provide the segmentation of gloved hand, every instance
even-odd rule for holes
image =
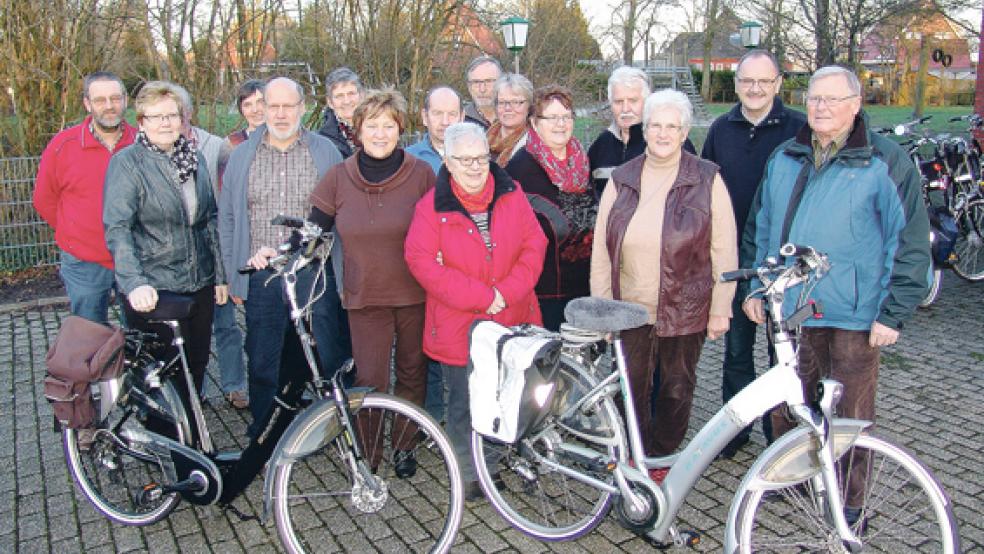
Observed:
[[[141,285],[130,292],[127,296],[128,301],[134,310],[140,312],[147,312],[151,311],[155,308],[158,301],[158,295],[156,290],[153,286],[147,285]]]

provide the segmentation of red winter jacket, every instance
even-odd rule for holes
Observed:
[[[426,291],[426,310],[423,346],[425,353],[433,359],[450,365],[465,366],[468,360],[469,326],[476,319],[491,319],[507,326],[528,323],[542,324],[542,317],[534,289],[542,270],[547,241],[524,193],[505,171],[492,163],[490,167],[495,187],[491,205],[490,229],[492,248],[487,248],[475,224],[451,190],[447,168],[441,167],[436,186],[419,200],[405,243],[405,258],[412,274]],[[506,308],[493,317],[486,313],[494,298],[493,285],[506,301]],[[443,259],[443,265],[436,262],[439,251]]]
[[[91,115],[79,125],[63,130],[54,137],[43,152],[36,177],[33,203],[39,214],[55,231],[55,241],[61,249],[86,262],[96,263],[113,270],[113,261],[106,245],[102,218],[104,182],[110,158],[115,153],[134,142],[137,130],[123,122],[123,135],[112,153],[95,138],[89,128],[91,120]]]

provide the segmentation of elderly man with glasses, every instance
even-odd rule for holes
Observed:
[[[732,201],[739,238],[746,222],[750,205],[760,182],[768,158],[779,144],[793,137],[806,121],[804,114],[786,107],[777,95],[782,87],[782,75],[779,64],[770,52],[758,49],[749,51],[739,60],[735,81],[735,88],[739,101],[730,111],[717,118],[711,126],[704,143],[701,156],[717,164]],[[725,403],[755,379],[754,354],[756,325],[746,318],[740,308],[743,298],[735,297],[731,326],[725,338],[725,352],[723,366],[722,396]],[[748,427],[728,444],[721,453],[721,458],[732,458],[749,440],[751,427]],[[771,419],[765,418],[761,424],[767,443],[772,441]]]
[[[862,108],[862,89],[856,74],[842,67],[830,66],[819,69],[810,79],[807,100],[807,125],[777,149],[766,166],[765,177],[753,203],[743,243],[742,267],[756,266],[767,257],[779,258],[779,246],[788,242],[811,247],[828,255],[832,267],[810,295],[823,306],[823,318],[806,320],[799,335],[800,372],[807,400],[815,396],[817,380],[829,377],[845,385],[838,412],[844,417],[874,421],[880,347],[896,343],[903,325],[925,294],[930,260],[928,219],[922,200],[919,174],[900,146],[869,130]],[[845,515],[850,525],[860,521],[868,464],[855,453],[846,489]],[[751,297],[742,305],[746,315],[755,323],[764,323],[763,300]],[[773,412],[772,420],[777,436],[793,426],[784,409]],[[790,316],[800,291],[795,289],[787,293],[783,311]]]

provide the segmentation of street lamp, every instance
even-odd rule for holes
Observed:
[[[528,20],[517,16],[513,16],[504,20],[500,23],[506,47],[514,53],[514,72],[519,74],[519,53],[526,47],[529,24]]]
[[[747,49],[752,49],[759,46],[761,39],[761,35],[762,25],[755,21],[747,21],[742,23],[739,30],[741,45]]]

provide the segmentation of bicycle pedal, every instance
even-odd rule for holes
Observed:
[[[144,486],[142,490],[137,494],[137,498],[135,500],[138,505],[147,506],[154,502],[159,501],[163,495],[163,491],[161,487],[158,483],[151,483]]]

